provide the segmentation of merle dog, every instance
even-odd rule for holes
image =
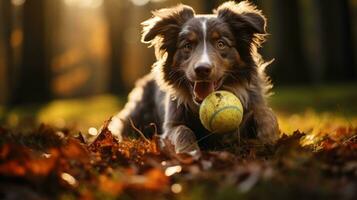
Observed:
[[[120,141],[125,134],[133,132],[134,126],[148,136],[153,132],[149,124],[155,124],[162,138],[166,139],[174,145],[176,152],[196,153],[200,152],[200,146],[197,142],[198,139],[209,133],[200,123],[198,113],[199,105],[206,96],[216,90],[226,90],[235,94],[242,102],[244,109],[243,121],[239,129],[240,134],[256,135],[258,139],[264,143],[274,143],[280,134],[276,116],[267,104],[266,99],[272,86],[264,71],[268,63],[264,62],[257,50],[265,40],[266,32],[266,19],[258,8],[246,1],[236,3],[232,1],[221,4],[212,14],[202,15],[196,13],[191,7],[184,5],[179,5],[175,7],[161,9],[153,12],[153,17],[143,22],[143,29],[142,42],[147,43],[154,47],[157,60],[153,65],[152,70],[148,75],[138,81],[136,86],[130,94],[128,102],[120,113],[113,117],[109,125],[109,129]]]

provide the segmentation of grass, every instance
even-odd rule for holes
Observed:
[[[19,127],[22,129],[27,129],[32,127],[37,124],[43,123],[55,126],[59,128],[68,127],[77,129],[83,132],[87,131],[89,127],[99,127],[106,120],[121,109],[123,102],[113,95],[100,95],[92,97],[79,99],[69,99],[55,100],[43,105],[26,105],[17,107],[6,112],[4,110],[1,118],[3,119],[5,125],[12,128]]]
[[[357,104],[353,103],[357,101],[357,84],[340,84],[338,85],[310,86],[290,87],[279,87],[274,90],[274,95],[271,99],[271,103],[274,108],[281,112],[290,113],[302,113],[308,110],[313,110],[320,113],[323,112],[332,112],[341,115],[349,116],[353,116],[357,114]]]

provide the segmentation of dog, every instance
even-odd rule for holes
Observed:
[[[156,61],[153,65],[150,73],[138,81],[133,91],[129,94],[128,101],[123,110],[113,117],[108,126],[109,130],[121,141],[124,136],[138,131],[150,138],[154,132],[159,133],[161,138],[171,143],[177,153],[184,153],[197,154],[205,142],[198,142],[209,133],[200,122],[198,113],[200,104],[205,97],[214,91],[219,90],[229,91],[236,95],[242,103],[244,110],[243,120],[239,129],[239,134],[253,135],[265,144],[272,144],[279,138],[279,128],[276,116],[268,105],[266,100],[272,87],[269,77],[265,73],[265,68],[270,62],[264,62],[258,51],[265,39],[266,34],[266,19],[260,10],[246,0],[239,3],[231,1],[222,4],[210,14],[204,15],[198,14],[189,6],[180,4],[174,7],[161,9],[153,12],[153,17],[143,22],[142,42],[146,43],[155,49]]]

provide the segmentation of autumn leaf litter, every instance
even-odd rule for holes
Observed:
[[[223,151],[203,151],[200,160],[184,154],[177,155],[169,144],[163,149],[159,148],[157,136],[150,140],[141,138],[135,139],[126,138],[120,143],[115,139],[105,125],[98,136],[91,140],[70,130],[60,130],[42,124],[39,128],[27,133],[19,133],[0,127],[0,199],[21,198],[24,194],[30,199],[113,199],[121,198],[130,199],[175,199],[179,198],[194,199],[213,199],[221,198],[228,199],[238,197],[249,199],[282,199],[294,197],[299,198],[332,199],[356,199],[357,195],[357,128],[342,127],[333,134],[327,133],[315,136],[312,143],[311,136],[297,131],[289,135],[283,134],[276,145],[272,146],[257,145],[257,140],[245,140],[236,148]]]

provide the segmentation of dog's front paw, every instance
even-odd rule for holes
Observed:
[[[171,132],[167,135],[172,144],[174,145],[176,154],[177,153],[185,153],[189,154],[193,156],[196,156],[200,154],[200,150],[196,140],[196,138],[192,130],[187,127],[183,125],[180,125],[169,131]]]
[[[175,136],[176,134],[176,139],[174,144],[176,153],[187,153],[192,155],[196,155],[200,150],[197,143],[196,138],[193,132],[188,127],[184,126],[179,126],[176,131]]]
[[[277,119],[274,113],[270,109],[266,109],[259,112],[255,117],[257,135],[260,140],[265,144],[273,144],[279,139],[279,135],[280,133]]]

